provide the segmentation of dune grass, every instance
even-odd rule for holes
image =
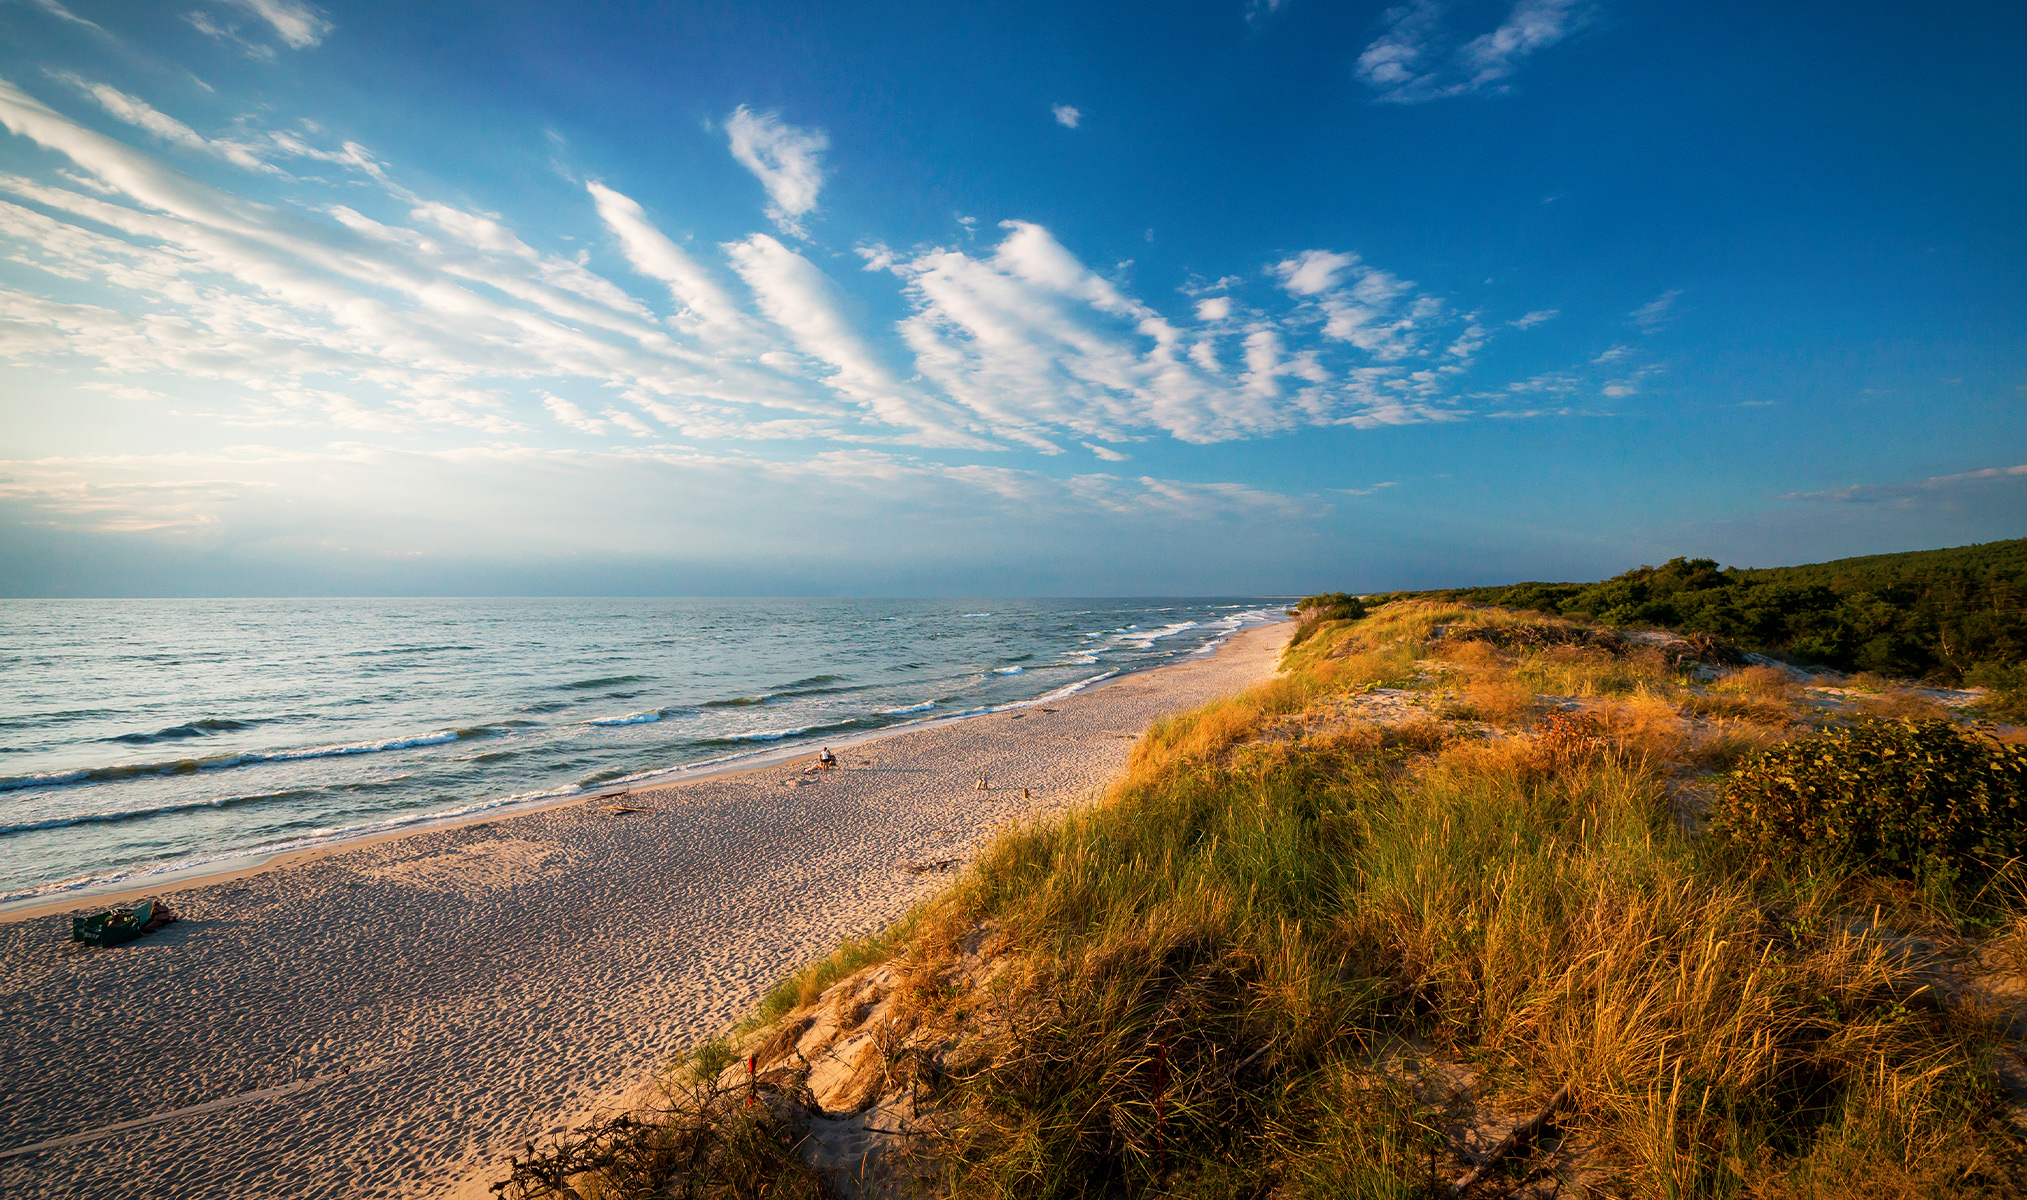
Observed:
[[[1736,861],[1679,817],[1673,789],[1801,731],[1794,690],[1777,672],[1738,672],[1700,689],[1658,657],[1434,642],[1438,630],[1538,621],[1538,616],[1411,601],[1312,628],[1274,681],[1151,728],[1104,802],[1003,834],[954,886],[883,938],[852,945],[778,989],[761,1016],[786,1012],[858,966],[885,958],[907,979],[907,1026],[942,1055],[922,1147],[939,1172],[931,1193],[967,1197],[1418,1197],[1449,1193],[1464,1127],[1502,1131],[1567,1085],[1571,1099],[1553,1134],[1472,1192],[1687,1197],[2020,1196],[2023,1162],[1991,1072],[1999,1034],[1935,992],[1882,920],[1940,921],[1933,897],[1864,878]],[[1390,727],[1322,722],[1304,737],[1262,737],[1278,719],[1321,712],[1369,687],[1430,687],[1463,683],[1472,716],[1507,732],[1429,721]],[[981,989],[950,985],[965,938],[986,927],[1008,965]],[[2026,888],[1985,902],[1994,927],[2027,948]],[[1550,715],[1533,698],[1547,690],[1592,699],[1584,716]]]

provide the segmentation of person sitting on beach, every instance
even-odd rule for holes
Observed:
[[[827,770],[835,767],[837,760],[828,747],[824,747],[820,752],[817,761],[820,768]]]

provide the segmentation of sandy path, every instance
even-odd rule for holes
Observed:
[[[580,803],[343,850],[307,863],[165,894],[186,920],[130,947],[98,952],[67,943],[67,916],[42,916],[0,925],[0,1153],[130,1122],[117,1133],[0,1159],[0,1195],[11,1197],[357,1197],[429,1195],[498,1158],[496,1149],[544,1131],[747,1011],[769,985],[846,934],[886,925],[948,877],[902,866],[962,857],[993,826],[1078,801],[1120,769],[1134,736],[1156,717],[1195,706],[1270,674],[1288,625],[1241,633],[1216,654],[1135,676],[1049,706],[902,734],[845,751],[843,768],[813,780],[784,765],[634,794],[655,812],[620,817]]]

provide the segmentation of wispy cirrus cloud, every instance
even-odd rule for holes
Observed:
[[[255,147],[236,140],[206,138],[180,121],[156,109],[145,101],[103,83],[85,80],[72,72],[53,73],[53,77],[76,88],[93,99],[111,116],[151,134],[170,145],[219,158],[249,170],[274,174],[285,174],[263,158]]]
[[[1588,20],[1593,6],[1586,0],[1519,0],[1499,26],[1460,44],[1447,26],[1445,6],[1438,0],[1411,0],[1383,14],[1384,32],[1364,49],[1356,63],[1357,74],[1384,102],[1411,104],[1501,89],[1527,58],[1567,38]]]
[[[229,8],[238,10],[259,22],[291,49],[301,50],[316,47],[335,27],[320,11],[298,0],[218,0]],[[234,45],[251,58],[266,61],[275,61],[274,47],[244,35],[238,22],[222,20],[201,8],[184,13],[184,20],[199,31],[219,41]]]
[[[1057,123],[1064,127],[1074,129],[1078,127],[1082,119],[1083,114],[1078,108],[1065,104],[1057,104],[1052,106],[1051,112]]]
[[[1646,333],[1653,333],[1673,320],[1675,302],[1682,294],[1682,289],[1671,289],[1629,313],[1630,319]]]
[[[580,407],[570,400],[544,393],[542,397],[543,406],[560,424],[583,433],[594,435],[604,435],[607,431],[607,422],[590,416]]]
[[[105,30],[96,23],[77,15],[58,0],[16,0],[37,9],[54,18],[88,28],[100,34],[106,34]]]
[[[1308,426],[1370,427],[1469,418],[1472,398],[1456,390],[1493,331],[1476,317],[1350,251],[1310,248],[1187,292],[1173,316],[1083,260],[1036,222],[1003,221],[998,238],[900,249],[863,245],[859,290],[886,284],[907,311],[892,323],[865,320],[865,305],[826,270],[826,259],[764,232],[715,244],[687,244],[608,181],[581,185],[598,252],[551,253],[500,214],[414,193],[365,147],[318,145],[309,133],[236,131],[229,147],[120,89],[64,76],[80,94],[175,151],[209,155],[264,174],[277,159],[342,164],[345,179],[293,178],[285,199],[261,203],[172,169],[160,156],[94,130],[0,79],[0,126],[68,161],[40,177],[0,174],[0,242],[16,271],[0,289],[0,358],[25,367],[94,374],[111,386],[203,392],[208,418],[228,427],[325,428],[361,435],[521,438],[574,434],[770,445],[909,446],[946,453],[1058,452],[1079,445],[1104,461],[1124,461],[1120,446],[1160,437],[1198,444],[1281,435]]]
[[[1858,505],[1877,505],[1902,508],[1951,503],[1973,494],[2005,489],[2016,490],[2027,483],[2027,464],[1932,477],[1903,483],[1851,485],[1843,488],[1783,495],[1781,500]]]
[[[783,232],[800,239],[808,239],[803,217],[816,210],[824,178],[821,155],[829,146],[828,136],[821,130],[804,129],[783,123],[775,113],[756,113],[743,104],[724,122],[734,157],[761,181],[771,201],[766,213]]]
[[[1256,24],[1272,17],[1284,6],[1287,0],[1248,0],[1245,10],[1245,16],[1248,24]]]

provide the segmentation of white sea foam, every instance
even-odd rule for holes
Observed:
[[[661,720],[664,715],[661,710],[651,710],[622,716],[590,719],[586,724],[597,726],[622,726],[656,722]]]
[[[993,674],[1010,675],[1019,674],[1023,673],[1024,668],[1017,666],[1011,666],[994,669]]]
[[[813,725],[788,729],[726,735],[722,740],[733,741],[773,741],[802,734],[810,731]]]
[[[574,783],[565,787],[493,798],[451,808],[403,815],[379,821],[318,829],[300,837],[253,846],[63,880],[0,895],[0,903],[159,876],[247,858],[266,857],[374,835],[417,824],[454,819],[510,805],[522,804],[577,794],[585,789]]]
[[[0,792],[120,779],[148,775],[183,774],[267,763],[279,763],[383,752],[445,744],[462,738],[484,736],[492,730],[444,730],[421,735],[284,750],[240,752],[205,758],[188,758],[141,763],[130,763],[10,777],[0,780]]]
[[[917,704],[880,711],[882,715],[902,715],[931,710],[935,707],[935,701],[925,701]]]

